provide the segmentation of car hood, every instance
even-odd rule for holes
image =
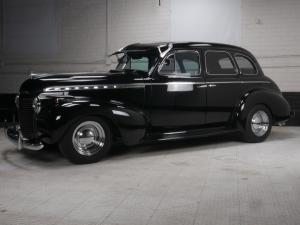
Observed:
[[[141,71],[120,72],[114,71],[116,72],[98,73],[69,73],[47,74],[35,74],[30,76],[30,78],[25,81],[22,85],[20,89],[20,93],[31,95],[35,95],[41,93],[45,88],[54,87],[66,86],[79,85],[88,85],[111,84],[119,84],[138,83],[143,82],[144,78],[149,74]]]

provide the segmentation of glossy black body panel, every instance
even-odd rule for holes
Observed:
[[[173,129],[184,129],[187,127],[195,126],[196,127],[205,124],[205,120],[206,94],[206,90],[200,87],[204,82],[203,77],[191,78],[173,78],[156,74],[151,81],[151,85],[146,87],[151,89],[151,95],[149,95],[151,103],[150,111],[151,119],[151,126],[155,129],[162,130],[166,128]]]
[[[140,71],[131,71],[119,72],[113,71],[106,73],[85,73],[42,75],[33,77],[24,82],[20,90],[20,103],[19,114],[22,131],[27,139],[39,139],[48,143],[55,143],[62,139],[66,131],[73,122],[84,116],[99,116],[108,122],[116,138],[120,138],[125,144],[131,145],[146,141],[164,140],[199,136],[243,130],[248,111],[255,105],[262,104],[269,108],[273,116],[274,123],[287,120],[290,115],[290,107],[275,83],[264,75],[258,63],[251,53],[241,48],[228,45],[205,43],[173,43],[169,53],[173,51],[189,49],[199,53],[201,69],[199,76],[187,77],[160,75],[159,67],[165,56],[159,55],[159,49],[164,43],[152,44],[136,44],[125,47],[122,51],[142,51],[158,55],[158,59],[155,65],[148,73]],[[237,53],[245,55],[253,61],[257,69],[257,75],[245,75],[237,68],[236,75],[209,75],[206,70],[205,59],[205,53],[210,50],[221,51],[227,51],[232,57]],[[23,106],[28,99],[32,100],[38,96],[41,100],[41,112],[35,113],[27,105],[25,110]],[[50,88],[61,94],[48,97]],[[64,90],[58,89],[62,87],[67,88]],[[77,90],[73,88],[81,87]],[[46,94],[46,98],[41,97]],[[33,130],[28,132],[29,128]]]

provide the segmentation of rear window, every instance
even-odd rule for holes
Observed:
[[[257,74],[257,70],[253,63],[246,57],[241,55],[237,55],[236,54],[235,59],[240,70],[242,74],[247,75],[255,75]]]
[[[207,74],[210,75],[235,75],[237,74],[236,69],[229,54],[227,52],[221,51],[207,51],[206,54],[206,66]]]

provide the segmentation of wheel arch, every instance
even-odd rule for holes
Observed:
[[[91,116],[100,118],[107,122],[112,130],[115,137],[120,138],[123,143],[127,145],[133,145],[139,143],[141,139],[145,136],[147,124],[147,120],[142,111],[132,107],[127,107],[123,105],[118,107],[117,105],[108,104],[90,103],[86,103],[76,104],[72,109],[68,108],[60,108],[60,121],[55,121],[55,126],[54,131],[52,136],[53,142],[57,142],[63,137],[66,130],[70,128],[72,124],[81,118],[87,116]]]
[[[243,96],[238,105],[235,113],[238,124],[238,127],[243,128],[245,127],[245,122],[248,114],[253,107],[257,105],[262,105],[266,107],[270,112],[272,116],[273,123],[277,121],[279,121],[283,118],[285,118],[289,117],[290,113],[290,108],[289,104],[279,91],[279,93],[274,91],[268,90],[254,90],[252,91],[247,93]]]

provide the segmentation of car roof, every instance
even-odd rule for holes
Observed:
[[[253,58],[255,58],[254,57],[251,52],[241,47],[233,45],[220,43],[206,42],[156,42],[152,43],[137,43],[126,46],[117,51],[110,55],[116,55],[120,53],[129,52],[138,52],[136,51],[145,52],[152,52],[159,53],[161,58],[163,58],[170,50],[178,48],[182,48],[201,47],[209,47],[222,49],[239,51],[243,53],[245,53]]]
[[[244,50],[243,48],[233,45],[219,43],[205,42],[157,42],[155,43],[137,43],[129,45],[121,49],[120,51],[128,51],[141,50],[145,51],[149,50],[155,50],[160,47],[167,46],[171,44],[172,46],[172,48],[179,48],[198,47],[211,47],[228,48],[240,50]]]

